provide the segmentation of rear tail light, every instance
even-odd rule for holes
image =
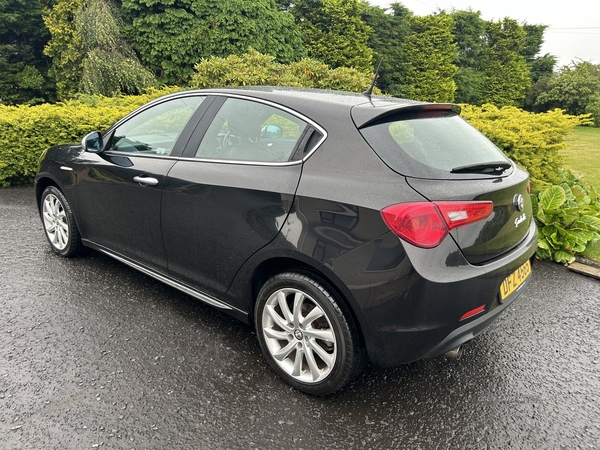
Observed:
[[[422,202],[397,204],[386,207],[381,212],[382,217],[389,229],[400,238],[416,246],[423,248],[432,248],[438,246],[452,229],[471,224],[485,219],[491,215],[494,204],[490,201],[473,201],[471,202]]]

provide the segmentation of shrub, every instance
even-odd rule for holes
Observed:
[[[536,114],[524,111],[518,108],[508,106],[500,108],[487,104],[480,107],[468,105],[463,105],[462,116],[491,140],[512,159],[529,171],[532,182],[532,188],[533,192],[539,192],[559,182],[557,174],[561,166],[559,151],[568,145],[563,140],[573,127],[590,122],[589,115],[575,116],[566,114],[558,109],[544,113]]]
[[[579,179],[566,169],[561,169],[558,174],[559,184],[550,187],[536,195],[532,194],[533,215],[539,228],[537,258],[551,260],[565,264],[572,262],[576,254],[584,252],[588,244],[600,239],[600,196],[593,188],[581,183]]]
[[[109,98],[101,96],[82,96],[76,100],[53,104],[44,104],[36,106],[0,106],[0,186],[6,187],[11,185],[31,183],[36,173],[38,160],[42,152],[50,146],[80,141],[85,134],[95,130],[105,130],[116,121],[135,109],[153,99],[174,91],[180,88],[166,88],[159,90],[151,90],[142,95]]]
[[[312,88],[332,89],[356,92],[361,92],[367,89],[371,82],[372,76],[352,68],[340,67],[332,70],[325,64],[309,57],[290,64],[278,64],[272,56],[263,54],[251,49],[248,53],[240,56],[232,55],[226,58],[214,57],[202,60],[195,67],[196,72],[189,83],[191,88],[211,88],[231,86],[288,86]]]

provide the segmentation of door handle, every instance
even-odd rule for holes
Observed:
[[[160,182],[155,178],[151,177],[135,176],[133,180],[144,186],[145,185],[151,185],[153,186],[158,184]]]

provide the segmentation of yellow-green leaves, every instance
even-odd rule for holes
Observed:
[[[250,49],[248,53],[240,56],[232,55],[226,58],[213,57],[209,59],[204,59],[195,66],[196,72],[190,82],[190,87],[201,88],[209,88],[229,86],[239,86],[262,85],[304,87],[342,90],[354,92],[361,92],[367,89],[371,82],[371,76],[352,68],[342,67],[331,69],[324,63],[310,58],[305,58],[300,61],[289,64],[278,64],[273,57]]]
[[[82,4],[82,0],[61,0],[55,2],[51,9],[46,9],[43,16],[44,22],[52,37],[44,49],[44,53],[52,59],[52,66],[49,72],[55,77],[58,98],[69,98],[76,93],[81,70],[83,57],[82,50],[83,43],[80,36],[77,32],[74,23],[75,17]]]
[[[563,138],[577,125],[589,122],[589,118],[585,116],[571,116],[558,109],[544,113],[535,114],[510,106],[499,108],[493,105],[487,104],[480,107],[468,105],[463,105],[462,116],[491,140],[512,159],[529,171],[532,181],[532,191],[537,192],[560,182],[557,175],[562,163],[558,152],[567,146]]]
[[[157,97],[179,90],[179,88],[167,88],[160,90],[150,90],[146,95],[110,98],[99,96],[82,96],[79,100],[67,101],[62,103],[31,106],[22,105],[17,107],[0,105],[0,186],[31,183],[37,170],[37,163],[40,155],[47,148],[54,145],[77,142],[86,134],[95,130],[105,130],[116,121],[138,107]]]
[[[561,186],[553,186],[543,191],[540,195],[540,200],[539,205],[543,210],[557,209],[565,203],[567,198],[565,191]]]

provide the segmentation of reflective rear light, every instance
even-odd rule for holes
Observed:
[[[452,229],[460,227],[486,219],[493,212],[493,203],[489,201],[477,202],[426,202],[404,203],[388,206],[381,211],[381,215],[388,228],[402,239],[416,246],[423,248],[432,248],[438,246]]]
[[[485,307],[485,305],[482,305],[464,314],[460,319],[460,320],[464,320],[468,318],[472,317],[484,311]]]

